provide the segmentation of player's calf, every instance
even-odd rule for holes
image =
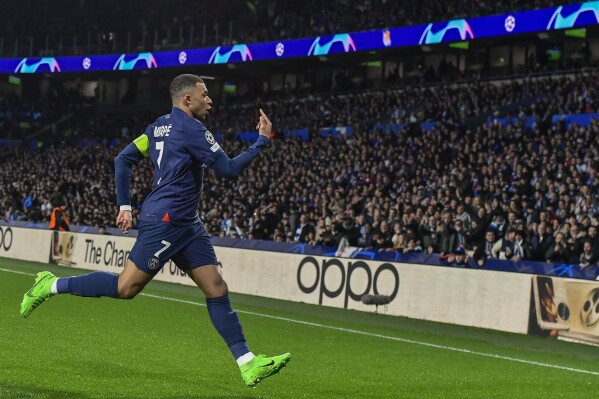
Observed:
[[[127,300],[132,299],[138,294],[142,291],[145,285],[138,284],[132,283],[134,284],[129,284],[123,283],[122,285],[119,280],[118,289],[118,298]]]
[[[118,299],[133,299],[136,295],[140,293],[153,277],[153,276],[141,270],[129,259],[126,264],[124,269],[119,276],[118,283]]]

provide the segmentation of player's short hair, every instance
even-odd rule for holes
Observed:
[[[203,79],[197,75],[189,74],[182,74],[173,79],[170,85],[170,91],[169,89],[171,99],[174,101],[195,88],[197,83],[204,83]]]

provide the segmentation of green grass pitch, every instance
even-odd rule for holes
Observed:
[[[242,321],[248,342],[254,353],[277,354],[290,351],[293,358],[286,369],[252,389],[243,385],[237,366],[225,345],[211,325],[200,291],[196,288],[152,281],[143,295],[129,301],[58,296],[41,305],[28,319],[22,319],[18,312],[22,296],[31,286],[35,271],[49,270],[60,276],[79,274],[85,271],[49,265],[0,258],[0,398],[62,399],[117,398],[462,398],[593,398],[599,393],[599,348],[519,335],[316,306],[233,294],[232,299]]]

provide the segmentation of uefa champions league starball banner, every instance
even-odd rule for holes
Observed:
[[[147,69],[245,62],[312,56],[324,56],[333,54],[455,42],[478,39],[583,27],[599,24],[599,1],[548,8],[538,10],[456,20],[404,27],[386,28],[362,32],[346,33],[308,38],[251,44],[240,44],[207,48],[185,49],[173,51],[104,55],[87,55],[68,57],[20,58],[0,59],[0,73],[48,73]]]

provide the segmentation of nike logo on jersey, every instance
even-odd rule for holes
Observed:
[[[172,127],[172,124],[167,125],[169,126],[156,126],[153,133],[154,137],[161,137],[165,136],[168,137],[169,135],[169,133]]]

